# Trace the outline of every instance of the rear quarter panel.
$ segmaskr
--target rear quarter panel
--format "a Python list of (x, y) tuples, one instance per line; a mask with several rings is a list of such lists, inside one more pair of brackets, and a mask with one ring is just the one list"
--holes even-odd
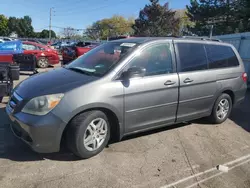
[(246, 72), (244, 64), (238, 52), (234, 46), (230, 44), (224, 44), (231, 47), (236, 55), (239, 62), (239, 66), (225, 69), (216, 70), (217, 72), (217, 81), (223, 89), (222, 90), (224, 91), (228, 89), (232, 90), (234, 94), (234, 105), (235, 105), (240, 101), (242, 101), (245, 97), (246, 92), (247, 88), (247, 83), (244, 82), (242, 78), (242, 74)]

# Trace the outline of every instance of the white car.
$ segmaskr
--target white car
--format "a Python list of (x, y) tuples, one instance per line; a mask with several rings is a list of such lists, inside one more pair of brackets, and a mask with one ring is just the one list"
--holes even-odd
[(7, 41), (11, 41), (14, 40), (8, 37), (1, 37), (0, 40)]

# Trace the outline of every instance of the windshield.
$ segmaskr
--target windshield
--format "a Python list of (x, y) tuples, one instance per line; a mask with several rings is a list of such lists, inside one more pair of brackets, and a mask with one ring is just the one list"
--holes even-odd
[(65, 67), (69, 69), (76, 71), (78, 70), (80, 72), (98, 76), (102, 76), (104, 75), (119, 62), (122, 58), (130, 53), (135, 48), (137, 44), (135, 43), (113, 42), (110, 42), (103, 44), (85, 54), (81, 56), (70, 64)]

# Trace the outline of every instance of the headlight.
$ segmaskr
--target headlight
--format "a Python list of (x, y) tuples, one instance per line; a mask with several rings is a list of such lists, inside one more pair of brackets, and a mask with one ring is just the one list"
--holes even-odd
[(54, 94), (52, 95), (48, 95), (36, 97), (32, 99), (26, 104), (22, 110), (22, 112), (35, 115), (45, 115), (58, 105), (62, 98), (63, 98), (64, 94)]

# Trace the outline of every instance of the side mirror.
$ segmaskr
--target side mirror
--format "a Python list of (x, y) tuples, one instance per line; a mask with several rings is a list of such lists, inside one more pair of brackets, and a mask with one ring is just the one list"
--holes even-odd
[(146, 70), (145, 68), (141, 67), (132, 67), (130, 68), (126, 71), (122, 73), (121, 78), (124, 80), (131, 78), (137, 77), (141, 77), (145, 76)]

